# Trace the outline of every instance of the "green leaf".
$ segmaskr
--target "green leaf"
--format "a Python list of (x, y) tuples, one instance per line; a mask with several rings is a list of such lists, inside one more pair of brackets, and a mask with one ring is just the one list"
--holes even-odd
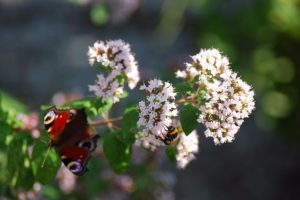
[(15, 112), (21, 113), (19, 112), (24, 113), (28, 112), (28, 110), (26, 106), (22, 103), (13, 97), (1, 90), (0, 89), (1, 102), (1, 106), (3, 109), (4, 110), (9, 111), (7, 110), (17, 113)]
[(180, 120), (182, 127), (182, 128), (186, 135), (189, 135), (195, 128), (197, 124), (197, 120), (199, 116), (200, 112), (197, 108), (190, 104), (185, 104), (180, 112)]
[[(41, 142), (42, 141), (36, 141), (33, 148), (32, 155), (32, 167), (33, 173), (35, 176), (36, 180), (43, 184), (48, 184), (52, 182), (54, 180), (58, 170), (61, 165), (61, 162), (57, 154), (54, 149), (50, 148), (47, 156), (47, 154), (48, 148), (46, 144)], [(44, 161), (44, 166), (43, 164)]]
[[(7, 172), (8, 174), (7, 169), (8, 171), (7, 164), (7, 156), (6, 152), (0, 151), (0, 172), (1, 170), (0, 177), (0, 181), (3, 183), (7, 183)], [(1, 194), (1, 190), (0, 192)]]
[(193, 79), (192, 82), (194, 83), (198, 83), (199, 81), (200, 75), (196, 75)]
[(115, 78), (118, 82), (120, 85), (124, 85), (125, 79), (125, 74), (121, 74), (115, 77)]
[(204, 90), (200, 90), (199, 97), (198, 95), (198, 100), (201, 104), (205, 104), (207, 101), (205, 97), (206, 93), (206, 91)]
[(121, 134), (118, 132), (111, 132), (106, 134), (105, 133), (103, 140), (103, 147), (105, 155), (111, 167), (116, 173), (120, 174), (125, 172), (129, 166), (129, 162), (131, 157), (131, 145), (125, 143), (121, 141), (117, 138), (117, 134)]
[(45, 197), (47, 198), (45, 199), (55, 200), (60, 199), (60, 194), (58, 188), (55, 187), (50, 185), (45, 185), (44, 187), (43, 185), (43, 190), (42, 190), (44, 198)]
[[(98, 65), (94, 67), (97, 68), (99, 70), (103, 71), (107, 71), (108, 69), (108, 67), (104, 66), (101, 64)], [(97, 64), (98, 64), (98, 63), (97, 62)]]
[(42, 111), (46, 111), (50, 109), (50, 108), (54, 106), (50, 105), (41, 105), (40, 108)]
[(22, 141), (20, 140), (15, 140), (13, 137), (7, 150), (7, 164), (8, 174), (8, 178), (11, 182), (10, 183), (11, 187), (16, 187), (18, 180), (21, 166), (22, 166), (24, 161), (24, 157), (21, 152), (22, 152)]
[(126, 98), (128, 96), (128, 92), (124, 90), (120, 95), (117, 96), (121, 99), (124, 98)]
[(81, 98), (83, 99), (78, 99), (69, 103), (65, 104), (64, 108), (68, 108), (73, 107), (71, 108), (76, 108), (80, 109), (81, 108), (85, 108), (85, 110), (88, 116), (94, 116), (99, 115), (105, 112), (106, 112), (112, 107), (113, 103), (113, 102), (109, 100), (107, 101), (102, 101), (102, 99), (100, 98)]
[(12, 187), (16, 187), (21, 188), (28, 190), (31, 189), (34, 183), (34, 178), (30, 164), (28, 150), (28, 142), (29, 142), (28, 138), (24, 135), (17, 135), (17, 133), (14, 133), (14, 135), (9, 135), (13, 137), (11, 137), (11, 141), (9, 144), (7, 151), (7, 164), (8, 180), (10, 181), (9, 185)]
[(179, 97), (184, 96), (186, 94), (191, 94), (193, 91), (193, 87), (192, 89), (191, 85), (186, 82), (181, 82), (183, 83), (179, 83), (175, 84), (175, 90)]
[(95, 98), (83, 98), (81, 99), (77, 99), (73, 101), (67, 103), (62, 107), (66, 107), (81, 108), (88, 108), (92, 106), (94, 99)]
[(135, 141), (135, 135), (137, 132), (137, 123), (139, 116), (138, 106), (133, 106), (128, 108), (124, 112), (122, 124), (121, 137), (119, 138), (123, 139), (121, 140), (129, 144), (133, 144)]
[(85, 188), (87, 196), (84, 197), (87, 199), (93, 199), (93, 198), (98, 196), (102, 193), (106, 191), (109, 187), (109, 180), (103, 179), (101, 175), (103, 173), (101, 173), (103, 169), (103, 163), (100, 159), (95, 157), (91, 157), (88, 164), (89, 172), (85, 174), (82, 178), (82, 179), (86, 185), (88, 185), (89, 186)]
[(12, 130), (10, 126), (9, 125), (5, 123), (0, 120), (0, 131), (1, 129), (0, 136), (0, 148), (4, 146), (5, 144), (5, 143), (7, 136), (8, 135), (10, 134)]
[(20, 102), (14, 98), (10, 96), (4, 92), (0, 90), (0, 95), (1, 99), (0, 106), (0, 122), (6, 123), (7, 124), (13, 127), (19, 127), (23, 124), (16, 117), (18, 113), (27, 113), (28, 111), (25, 105)]
[(19, 169), (18, 179), (16, 184), (17, 186), (22, 188), (26, 190), (28, 190), (32, 189), (33, 185), (35, 181), (35, 179), (31, 168), (25, 168), (21, 167), (23, 168)]
[(95, 106), (97, 110), (97, 115), (101, 115), (101, 114), (109, 111), (113, 104), (113, 101), (112, 100), (102, 101), (101, 99), (97, 98), (94, 105), (95, 105)]
[(165, 153), (169, 160), (173, 163), (177, 160), (176, 159), (177, 150), (175, 146), (169, 146), (165, 149)]

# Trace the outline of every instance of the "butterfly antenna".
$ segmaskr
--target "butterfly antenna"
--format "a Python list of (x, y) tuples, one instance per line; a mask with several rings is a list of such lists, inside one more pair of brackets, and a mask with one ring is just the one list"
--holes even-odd
[(49, 154), (49, 153), (51, 146), (49, 145), (47, 149), (46, 155), (41, 166), (41, 168), (43, 168), (46, 160)]

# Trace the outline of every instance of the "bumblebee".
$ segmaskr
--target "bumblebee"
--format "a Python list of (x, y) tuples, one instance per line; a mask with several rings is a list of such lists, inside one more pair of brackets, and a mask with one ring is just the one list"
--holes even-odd
[(169, 145), (172, 144), (177, 137), (179, 132), (179, 129), (178, 128), (173, 126), (170, 126), (165, 128), (166, 134), (165, 132), (164, 138), (161, 138), (162, 142), (164, 142), (165, 145)]

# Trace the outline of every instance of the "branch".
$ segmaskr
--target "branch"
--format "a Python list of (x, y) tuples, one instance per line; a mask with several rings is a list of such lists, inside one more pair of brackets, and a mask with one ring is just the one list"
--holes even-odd
[(198, 102), (195, 96), (189, 96), (191, 97), (182, 98), (175, 101), (176, 104), (191, 103), (197, 104)]
[(106, 125), (110, 124), (114, 122), (118, 122), (123, 120), (123, 117), (117, 117), (119, 118), (114, 118), (106, 120), (102, 121), (104, 120), (98, 121), (94, 121), (89, 123), (90, 126), (97, 126)]

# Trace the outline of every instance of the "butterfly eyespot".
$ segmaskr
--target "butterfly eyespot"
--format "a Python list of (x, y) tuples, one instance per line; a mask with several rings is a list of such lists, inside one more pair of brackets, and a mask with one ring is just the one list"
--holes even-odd
[(76, 174), (80, 174), (84, 169), (81, 163), (77, 161), (73, 161), (69, 163), (68, 162), (67, 168), (72, 172)]
[(82, 141), (77, 144), (80, 148), (83, 148), (89, 151), (89, 152), (93, 152), (96, 149), (97, 145), (97, 141), (99, 137), (99, 135), (95, 135), (94, 137), (87, 140)]
[(82, 148), (87, 149), (89, 151), (93, 151), (95, 148), (94, 142), (93, 144), (91, 141), (83, 141), (79, 143), (78, 146)]
[(45, 115), (44, 120), (44, 124), (46, 125), (51, 124), (54, 120), (56, 115), (54, 111), (52, 110), (50, 111)]

